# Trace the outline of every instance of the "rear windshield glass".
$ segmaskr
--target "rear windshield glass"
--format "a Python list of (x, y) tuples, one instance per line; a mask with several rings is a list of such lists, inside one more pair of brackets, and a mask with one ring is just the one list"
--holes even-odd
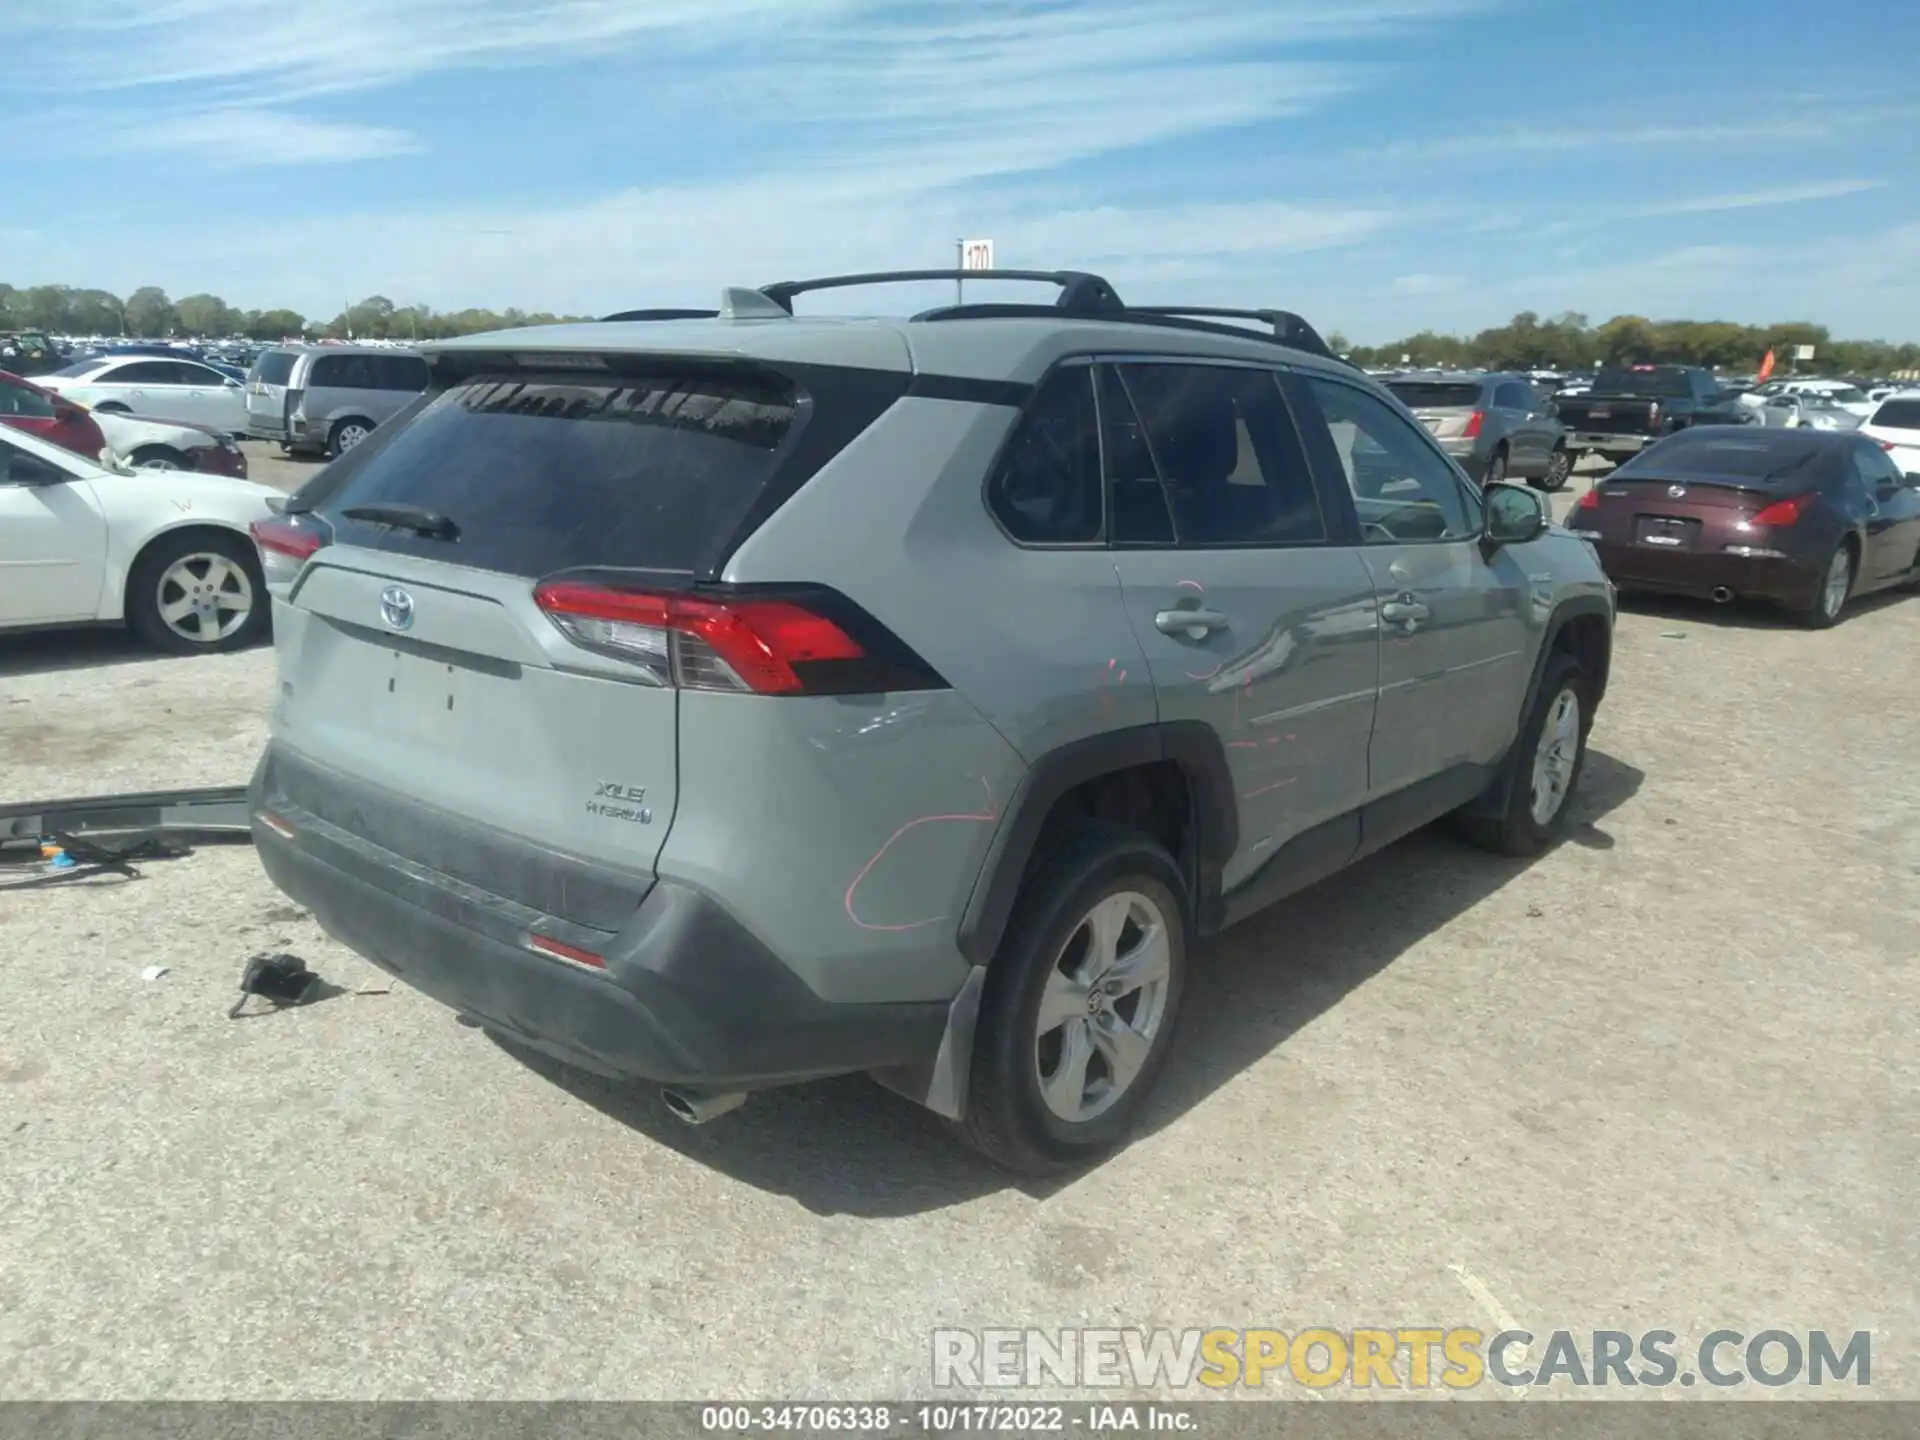
[(1481, 388), (1478, 382), (1421, 382), (1397, 381), (1389, 383), (1388, 388), (1408, 409), (1463, 407), (1470, 408), (1478, 403)]
[[(705, 571), (713, 564), (771, 480), (795, 427), (799, 401), (792, 386), (772, 378), (656, 377), (594, 380), (487, 375), (457, 385), (437, 397), (323, 502), (342, 542), (409, 553), (532, 578), (580, 567)], [(399, 504), (431, 511), (459, 527), (453, 542), (343, 518), (343, 510), (373, 504)]]
[(1819, 470), (1819, 457), (1827, 447), (1823, 441), (1788, 430), (1757, 431), (1746, 427), (1704, 427), (1680, 432), (1636, 456), (1615, 473), (1625, 480), (1643, 473), (1667, 477), (1683, 477), (1694, 483), (1712, 484), (1717, 480), (1733, 485), (1798, 485), (1813, 478)]
[(269, 351), (259, 357), (252, 368), (251, 378), (257, 382), (279, 386), (285, 385), (291, 376), (296, 357), (295, 352), (281, 351)]
[(1901, 429), (1920, 429), (1920, 398), (1889, 400), (1880, 406), (1869, 423), (1873, 425)]
[(1675, 366), (1625, 367), (1608, 366), (1600, 371), (1592, 385), (1593, 393), (1655, 397), (1686, 397), (1692, 394), (1688, 372), (1684, 368)]

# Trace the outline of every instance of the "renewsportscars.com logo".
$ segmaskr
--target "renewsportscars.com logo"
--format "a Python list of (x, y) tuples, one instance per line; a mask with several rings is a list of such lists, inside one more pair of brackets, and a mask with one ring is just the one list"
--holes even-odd
[(938, 1330), (933, 1333), (933, 1384), (972, 1391), (1011, 1388), (1113, 1389), (1252, 1388), (1291, 1383), (1309, 1388), (1470, 1389), (1490, 1382), (1507, 1387), (1712, 1387), (1871, 1384), (1871, 1331), (1854, 1331), (1840, 1339), (1823, 1330), (1711, 1331), (1694, 1345), (1670, 1330), (1555, 1332), (1541, 1338), (1528, 1331), (1424, 1327), (1386, 1329), (1314, 1327), (1293, 1332), (1265, 1329)]

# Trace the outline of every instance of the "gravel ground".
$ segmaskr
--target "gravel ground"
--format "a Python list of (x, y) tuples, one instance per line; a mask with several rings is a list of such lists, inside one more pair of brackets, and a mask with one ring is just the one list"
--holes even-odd
[[(922, 1111), (859, 1078), (773, 1093), (698, 1131), (669, 1120), (651, 1089), (611, 1085), (511, 1053), (329, 941), (267, 884), (248, 848), (208, 849), (140, 876), (0, 895), (0, 1129), (8, 1184), (0, 1213), (0, 1394), (10, 1398), (776, 1397), (926, 1395), (935, 1326), (1451, 1326), (1648, 1330), (1872, 1329), (1874, 1395), (1920, 1398), (1914, 1177), (1920, 1174), (1920, 1074), (1907, 1030), (1920, 998), (1920, 725), (1920, 601), (1871, 601), (1833, 633), (1812, 634), (1745, 608), (1643, 606), (1625, 614), (1570, 843), (1526, 866), (1423, 833), (1200, 949), (1179, 1051), (1138, 1144), (1064, 1187), (1019, 1186), (981, 1168)], [(0, 642), (0, 795), (30, 797), (244, 780), (259, 750), (274, 671), (270, 652), (191, 661), (152, 659), (116, 635)], [(325, 999), (299, 1010), (228, 1020), (244, 957), (289, 948), (326, 978)]]

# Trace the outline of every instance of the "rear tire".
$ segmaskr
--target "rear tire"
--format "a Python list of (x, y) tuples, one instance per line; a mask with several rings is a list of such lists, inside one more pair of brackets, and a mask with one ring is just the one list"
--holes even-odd
[(1536, 488), (1544, 492), (1553, 493), (1564, 489), (1570, 478), (1573, 467), (1572, 459), (1564, 447), (1556, 446), (1551, 453), (1546, 470), (1536, 483)]
[(1812, 629), (1826, 629), (1838, 624), (1857, 577), (1857, 560), (1852, 546), (1843, 539), (1830, 559), (1810, 605), (1797, 613), (1803, 624)]
[(346, 417), (336, 422), (330, 430), (325, 453), (328, 459), (335, 459), (365, 440), (372, 432), (374, 423), (358, 417)]
[(1001, 1168), (1030, 1177), (1053, 1174), (1096, 1160), (1122, 1144), (1160, 1075), (1171, 1047), (1184, 983), (1190, 915), (1185, 885), (1173, 858), (1146, 834), (1110, 824), (1088, 824), (1076, 830), (1026, 881), (986, 978), (971, 1067), (968, 1103), (958, 1130), (967, 1142)]
[(1506, 807), (1501, 815), (1458, 815), (1454, 825), (1469, 840), (1487, 850), (1518, 857), (1537, 856), (1563, 835), (1586, 756), (1586, 743), (1592, 720), (1591, 681), (1575, 657), (1560, 651), (1549, 657), (1534, 702), (1516, 737)]
[(270, 623), (270, 603), (254, 546), (243, 537), (226, 531), (195, 530), (161, 535), (140, 554), (129, 574), (125, 616), (130, 627), (155, 648), (177, 655), (225, 653), (254, 644), (264, 636)]

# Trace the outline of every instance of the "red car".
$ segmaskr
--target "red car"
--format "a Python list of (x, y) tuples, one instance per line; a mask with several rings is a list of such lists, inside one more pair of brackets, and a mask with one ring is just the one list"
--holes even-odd
[(97, 461), (106, 441), (100, 428), (87, 410), (11, 373), (0, 371), (0, 422), (25, 431), (82, 456), (90, 461)]
[(1851, 598), (1920, 580), (1920, 474), (1904, 475), (1877, 443), (1851, 432), (1701, 424), (1664, 438), (1597, 483), (1569, 514), (1567, 528), (1589, 540), (1618, 589), (1708, 596), (1721, 603), (1741, 597), (1769, 601), (1796, 612), (1814, 628), (1833, 625)]

